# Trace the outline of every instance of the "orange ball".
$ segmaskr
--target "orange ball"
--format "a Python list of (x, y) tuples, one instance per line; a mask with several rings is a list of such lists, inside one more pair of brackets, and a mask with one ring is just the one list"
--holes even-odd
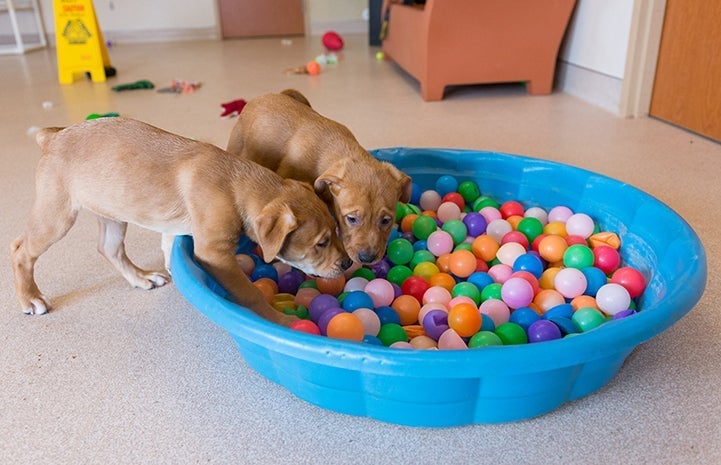
[(543, 231), (545, 234), (554, 235), (558, 235), (564, 238), (567, 237), (566, 226), (564, 222), (555, 221), (557, 222), (550, 222), (545, 225)]
[(439, 286), (444, 288), (451, 292), (456, 283), (455, 279), (449, 274), (444, 272), (440, 272), (430, 277), (429, 283), (431, 287), (435, 286)]
[(437, 218), (437, 213), (434, 211), (430, 210), (426, 210), (421, 213), (424, 216), (431, 216), (429, 217)]
[(505, 219), (507, 220), (512, 227), (512, 228), (515, 232), (518, 228), (518, 224), (521, 222), (520, 221), (524, 219), (524, 217), (519, 215), (512, 215)]
[(273, 279), (269, 278), (260, 278), (253, 283), (263, 294), (267, 302), (271, 304), (273, 303), (275, 294), (278, 293), (278, 285)]
[(310, 287), (305, 287), (307, 288), (302, 288), (297, 291), (294, 301), (295, 305), (301, 305), (307, 308), (310, 304), (310, 303), (316, 296), (320, 295), (320, 290)]
[(307, 73), (311, 75), (316, 75), (320, 73), (321, 69), (320, 64), (315, 61), (311, 61), (307, 63), (306, 68)]
[(538, 245), (538, 252), (541, 257), (548, 262), (557, 262), (563, 259), (563, 255), (568, 246), (567, 242), (563, 236), (553, 234), (549, 234), (540, 241)]
[(402, 326), (411, 325), (418, 322), (418, 317), (421, 306), (417, 299), (410, 295), (401, 295), (392, 302), (391, 306), (397, 313), (400, 319), (400, 323)]
[(484, 234), (475, 238), (472, 243), (472, 250), (474, 255), (486, 262), (492, 261), (496, 256), (496, 254), (500, 246), (494, 238), (488, 235)]
[(442, 255), (438, 257), (436, 261), (436, 265), (438, 266), (440, 272), (444, 273), (448, 273), (450, 269), (449, 266), (451, 254), (447, 253)]
[(402, 232), (412, 232), (412, 226), (415, 221), (418, 217), (418, 215), (414, 213), (410, 213), (403, 217), (400, 227)]
[(591, 296), (587, 295), (581, 295), (572, 299), (570, 303), (574, 309), (574, 310), (578, 310), (580, 308), (592, 308), (599, 309), (595, 298)]
[(334, 316), (328, 323), (326, 331), (326, 335), (331, 338), (349, 340), (358, 342), (362, 342), (364, 335), (364, 327), (362, 321), (357, 316), (352, 313), (347, 312), (343, 312)]
[(454, 275), (461, 278), (466, 278), (475, 272), (477, 263), (475, 255), (467, 250), (462, 249), (452, 252), (449, 261), (449, 271)]
[(324, 294), (330, 294), (336, 296), (342, 292), (344, 288), (346, 281), (345, 277), (342, 274), (340, 277), (334, 278), (317, 278), (316, 281), (317, 287), (320, 292)]
[(539, 284), (540, 288), (545, 289), (555, 289), (554, 281), (556, 276), (561, 269), (561, 267), (552, 266), (544, 270), (539, 280)]
[(533, 303), (544, 313), (554, 307), (565, 303), (565, 299), (561, 293), (555, 290), (551, 289), (544, 289), (539, 292), (534, 298)]
[(468, 303), (461, 303), (452, 307), (448, 314), (448, 326), (453, 329), (462, 337), (470, 337), (477, 333), (480, 329), (482, 324), (482, 318), (481, 313), (475, 305)]

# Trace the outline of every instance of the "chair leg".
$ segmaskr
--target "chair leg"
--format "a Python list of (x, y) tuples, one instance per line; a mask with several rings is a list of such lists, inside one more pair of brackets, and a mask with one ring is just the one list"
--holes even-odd
[(531, 95), (546, 95), (552, 93), (553, 81), (553, 73), (551, 73), (550, 76), (546, 75), (546, 76), (535, 77), (526, 83), (526, 88), (527, 92)]
[(420, 84), (421, 90), (421, 94), (424, 101), (439, 101), (443, 99), (444, 89), (445, 91), (445, 85), (441, 84), (432, 84), (421, 82)]

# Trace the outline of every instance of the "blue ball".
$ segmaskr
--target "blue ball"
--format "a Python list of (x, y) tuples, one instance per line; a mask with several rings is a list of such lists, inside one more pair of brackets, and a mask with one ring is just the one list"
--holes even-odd
[(400, 324), (400, 318), (397, 312), (392, 307), (388, 306), (382, 306), (374, 309), (380, 320), (381, 326), (390, 323)]
[(511, 313), (509, 321), (517, 324), (527, 331), (531, 324), (541, 319), (537, 312), (532, 309), (528, 307), (521, 307), (516, 309)]
[(467, 279), (467, 281), (475, 285), (478, 289), (482, 291), (487, 285), (494, 283), (494, 279), (486, 272), (479, 271), (471, 274)]
[(366, 308), (373, 309), (374, 307), (372, 298), (368, 294), (363, 291), (357, 290), (349, 293), (345, 296), (342, 302), (342, 308), (347, 311), (351, 312), (359, 308)]
[(374, 345), (383, 346), (382, 341), (381, 343), (380, 339), (375, 336), (369, 335), (365, 335), (362, 342)]
[(568, 318), (562, 317), (551, 317), (549, 320), (558, 326), (561, 331), (562, 335), (575, 334), (580, 332), (578, 328), (572, 320)]
[(518, 256), (513, 263), (513, 268), (512, 266), (514, 272), (524, 271), (528, 272), (532, 274), (538, 279), (540, 278), (544, 270), (543, 262), (536, 255), (529, 253)]
[(436, 190), (439, 194), (442, 197), (451, 192), (455, 192), (458, 187), (458, 182), (455, 177), (449, 175), (445, 175), (438, 178), (436, 182)]
[(420, 186), (416, 183), (412, 183), (412, 187), (410, 203), (416, 205), (420, 204), (420, 199), (422, 192), (422, 190)]
[(554, 317), (561, 317), (569, 319), (573, 316), (574, 310), (573, 306), (567, 303), (565, 304), (556, 305), (544, 313), (543, 318), (546, 319), (550, 319)]
[(425, 240), (418, 240), (412, 243), (415, 251), (426, 250), (427, 250), (427, 241)]
[(251, 280), (255, 281), (261, 278), (269, 278), (277, 282), (278, 280), (278, 274), (276, 269), (272, 265), (264, 263), (261, 263), (256, 265), (251, 275)]
[(586, 289), (583, 293), (595, 297), (598, 291), (603, 285), (607, 284), (607, 277), (602, 270), (596, 267), (586, 267), (581, 270), (585, 277), (587, 281), (587, 285)]
[(395, 229), (391, 229), (388, 240), (387, 241), (387, 245), (394, 240), (399, 238), (401, 237), (401, 233), (399, 230)]
[(491, 331), (491, 332), (495, 331), (495, 324), (494, 322), (489, 315), (485, 314), (482, 314), (482, 323), (481, 327), (479, 331)]

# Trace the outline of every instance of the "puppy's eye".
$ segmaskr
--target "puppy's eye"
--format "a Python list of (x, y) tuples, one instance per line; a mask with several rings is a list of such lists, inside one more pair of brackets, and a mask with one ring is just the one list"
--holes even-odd
[(380, 225), (384, 227), (388, 226), (391, 224), (392, 220), (393, 219), (389, 216), (384, 216), (380, 221)]
[(352, 215), (346, 215), (345, 218), (347, 223), (350, 225), (354, 226), (359, 224), (359, 220), (356, 216)]
[(328, 239), (324, 239), (316, 244), (316, 247), (321, 248), (325, 248), (329, 245), (329, 241)]

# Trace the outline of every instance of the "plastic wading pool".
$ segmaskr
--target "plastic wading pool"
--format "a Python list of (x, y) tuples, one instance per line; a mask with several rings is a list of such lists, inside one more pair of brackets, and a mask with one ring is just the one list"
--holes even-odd
[(541, 415), (573, 399), (581, 398), (605, 386), (616, 374), (634, 347), (665, 330), (692, 309), (704, 292), (707, 270), (705, 253), (698, 237), (686, 222), (662, 202), (629, 185), (598, 174), (559, 163), (506, 154), (464, 150), (393, 148), (372, 151), (377, 158), (391, 162), (410, 175), (423, 190), (434, 188), (436, 179), (445, 174), (477, 182), (482, 193), (499, 201), (518, 200), (526, 207), (539, 206), (548, 209), (560, 205), (591, 215), (604, 229), (620, 235), (623, 262), (640, 269), (649, 283), (639, 302), (640, 312), (628, 318), (609, 322), (594, 330), (573, 337), (533, 344), (446, 351), (421, 351), (399, 350), (314, 336), (296, 332), (265, 321), (246, 308), (231, 303), (222, 289), (193, 259), (192, 237), (177, 237), (171, 258), (174, 283), (190, 303), (233, 336), (243, 357), (254, 370), (307, 401), (330, 410), (398, 424), (433, 427), (515, 421)]

